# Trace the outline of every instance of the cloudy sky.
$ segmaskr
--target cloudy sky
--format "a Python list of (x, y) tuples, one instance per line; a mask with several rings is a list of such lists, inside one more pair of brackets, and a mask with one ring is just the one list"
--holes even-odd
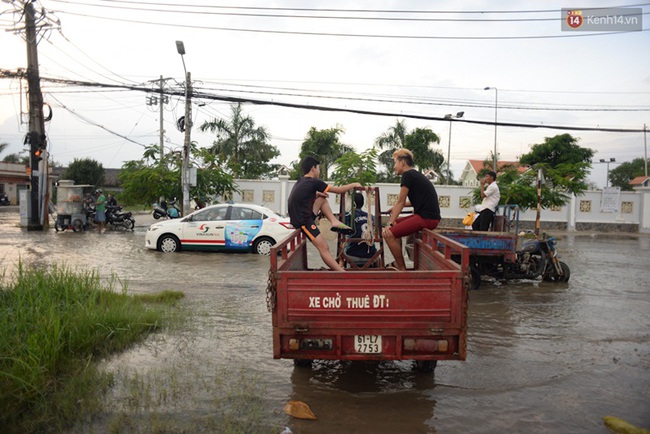
[[(194, 89), (206, 97), (193, 99), (193, 124), (230, 115), (229, 103), (218, 99), (223, 97), (380, 113), (375, 115), (245, 103), (244, 112), (269, 131), (272, 143), (283, 153), (276, 162), (287, 164), (296, 159), (305, 134), (312, 126), (321, 129), (340, 126), (346, 131), (341, 140), (361, 151), (370, 148), (377, 137), (400, 119), (405, 119), (408, 128), (429, 127), (441, 137), (440, 150), (448, 155), (450, 122), (436, 120), (463, 110), (464, 118), (453, 124), (450, 150), (452, 169), (458, 177), (466, 159), (485, 159), (494, 148), (494, 126), (472, 121), (494, 122), (496, 97), (498, 122), (528, 126), (498, 126), (497, 147), (501, 160), (513, 160), (544, 138), (567, 132), (580, 138), (579, 145), (597, 150), (595, 159), (626, 161), (645, 155), (643, 132), (564, 131), (543, 126), (640, 130), (650, 123), (650, 3), (591, 1), (578, 2), (583, 10), (589, 7), (636, 7), (642, 9), (643, 31), (629, 32), (561, 31), (562, 10), (576, 5), (555, 1), (322, 1), (295, 1), (61, 0), (42, 0), (36, 5), (48, 18), (40, 23), (52, 25), (38, 44), (41, 77), (104, 84), (154, 88), (153, 80), (166, 77), (166, 89), (183, 92), (184, 67), (174, 41), (183, 40), (186, 51), (185, 65), (191, 73)], [(64, 85), (43, 81), (44, 98), (54, 112), (46, 127), (53, 160), (67, 165), (75, 158), (93, 158), (107, 167), (120, 167), (124, 161), (141, 158), (144, 145), (159, 143), (159, 107), (148, 105), (146, 91)], [(0, 142), (11, 144), (5, 153), (20, 152), (27, 125), (21, 123), (20, 113), (28, 111), (24, 96), (27, 82), (14, 78), (0, 78)], [(0, 7), (0, 69), (13, 71), (26, 67), (25, 40), (10, 29), (21, 27), (20, 1), (2, 0)], [(176, 122), (184, 113), (183, 97), (172, 96), (164, 108), (165, 148), (180, 150), (184, 135), (176, 129)], [(210, 146), (213, 137), (194, 128), (192, 138), (201, 146)], [(594, 164), (591, 180), (604, 185), (606, 165)]]

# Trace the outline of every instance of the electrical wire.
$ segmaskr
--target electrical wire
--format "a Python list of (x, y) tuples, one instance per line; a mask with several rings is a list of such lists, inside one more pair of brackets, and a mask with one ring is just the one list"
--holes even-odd
[[(189, 8), (217, 9), (253, 10), (276, 11), (311, 12), (330, 12), (353, 13), (372, 13), (370, 14), (385, 13), (422, 14), (514, 14), (541, 13), (557, 13), (557, 9), (533, 10), (436, 10), (405, 10), (383, 9), (346, 9), (324, 8), (305, 8), (283, 7), (238, 6), (212, 5), (202, 5), (178, 3), (146, 2), (140, 2), (124, 0), (98, 0), (104, 3), (111, 3), (141, 5)], [(638, 7), (650, 5), (650, 3), (638, 3), (640, 4), (620, 5), (612, 5), (606, 7), (608, 8), (621, 8)], [(54, 2), (81, 4), (77, 2), (72, 2), (68, 0), (50, 0)], [(585, 9), (603, 9), (605, 8), (590, 7)]]
[[(350, 37), (373, 38), (428, 40), (517, 40), (540, 39), (555, 39), (595, 37), (622, 34), (628, 34), (628, 31), (597, 32), (568, 33), (566, 34), (548, 35), (500, 36), (485, 35), (467, 36), (444, 36), (424, 35), (372, 34), (368, 33), (364, 34), (323, 32), (290, 31), (272, 29), (268, 30), (258, 29), (196, 25), (158, 22), (102, 16), (59, 10), (58, 12), (75, 16), (138, 24), (153, 25), (180, 28), (237, 32), (290, 35), (313, 36)], [(645, 32), (650, 31), (650, 29), (643, 29), (638, 32)]]
[(87, 118), (68, 107), (56, 98), (50, 95), (58, 104), (58, 106), (64, 109), (69, 112), (83, 122), (93, 126), (97, 127), (106, 131), (111, 134), (126, 140), (142, 147), (146, 149), (146, 145), (140, 143), (133, 140), (128, 137), (111, 130)]

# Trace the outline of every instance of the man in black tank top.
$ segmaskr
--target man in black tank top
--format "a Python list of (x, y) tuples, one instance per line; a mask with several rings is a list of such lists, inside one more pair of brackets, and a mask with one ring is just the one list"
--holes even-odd
[[(382, 234), (395, 260), (390, 266), (402, 271), (406, 269), (402, 249), (401, 237), (415, 233), (423, 228), (435, 229), (439, 223), (441, 218), (437, 193), (431, 181), (414, 168), (413, 155), (411, 151), (405, 148), (400, 148), (393, 155), (395, 172), (402, 177), (398, 200), (390, 210), (390, 216), (388, 224), (383, 230)], [(412, 207), (415, 214), (400, 218), (398, 217), (404, 207)]]

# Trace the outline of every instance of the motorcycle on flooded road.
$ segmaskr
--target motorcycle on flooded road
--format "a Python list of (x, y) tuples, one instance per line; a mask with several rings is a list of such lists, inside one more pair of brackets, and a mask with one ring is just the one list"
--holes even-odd
[(107, 225), (113, 229), (124, 228), (133, 231), (135, 223), (135, 221), (132, 216), (132, 212), (124, 212), (122, 206), (118, 205), (114, 206), (106, 206), (106, 221)]
[(165, 200), (161, 201), (160, 206), (157, 202), (153, 204), (153, 209), (152, 216), (157, 220), (161, 218), (167, 218), (172, 219), (181, 217), (181, 211), (176, 202), (176, 198), (168, 204)]

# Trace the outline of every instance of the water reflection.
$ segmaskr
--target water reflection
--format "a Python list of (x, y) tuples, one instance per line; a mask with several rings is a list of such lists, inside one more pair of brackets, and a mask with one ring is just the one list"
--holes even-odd
[(291, 420), (290, 425), (294, 433), (370, 432), (387, 433), (407, 432), (412, 433), (431, 433), (436, 405), (434, 375), (414, 371), (412, 362), (361, 362), (317, 361), (311, 370), (307, 368), (295, 368), (290, 376), (293, 389), (290, 399), (303, 401), (309, 405), (317, 416), (319, 421)]
[[(486, 282), (480, 290), (469, 293), (468, 361), (439, 362), (434, 375), (413, 371), (409, 362), (360, 363), (316, 362), (313, 370), (295, 369), (290, 360), (272, 360), (271, 316), (267, 311), (265, 290), (270, 258), (252, 254), (185, 252), (178, 254), (163, 254), (143, 249), (145, 227), (132, 232), (84, 233), (27, 232), (16, 227), (18, 216), (0, 213), (0, 266), (10, 272), (20, 258), (26, 263), (48, 264), (64, 262), (73, 267), (98, 269), (103, 277), (114, 272), (128, 283), (131, 292), (153, 292), (165, 289), (182, 290), (186, 295), (180, 306), (192, 321), (179, 329), (166, 330), (149, 338), (146, 343), (106, 361), (108, 369), (123, 367), (134, 372), (186, 370), (192, 375), (178, 374), (182, 390), (195, 394), (196, 407), (177, 416), (210, 417), (214, 409), (203, 403), (210, 398), (196, 386), (226, 373), (239, 380), (242, 371), (260, 387), (265, 410), (283, 426), (289, 424), (295, 433), (508, 432), (603, 432), (601, 417), (610, 414), (650, 428), (650, 290), (648, 266), (650, 236), (571, 234), (559, 237), (558, 250), (562, 260), (571, 266), (571, 279), (566, 285), (534, 281)], [(319, 417), (319, 421), (297, 421), (282, 415), (282, 406), (290, 399), (305, 401)], [(318, 253), (309, 249), (310, 267), (319, 268)], [(97, 426), (96, 432), (110, 431), (108, 426)]]

